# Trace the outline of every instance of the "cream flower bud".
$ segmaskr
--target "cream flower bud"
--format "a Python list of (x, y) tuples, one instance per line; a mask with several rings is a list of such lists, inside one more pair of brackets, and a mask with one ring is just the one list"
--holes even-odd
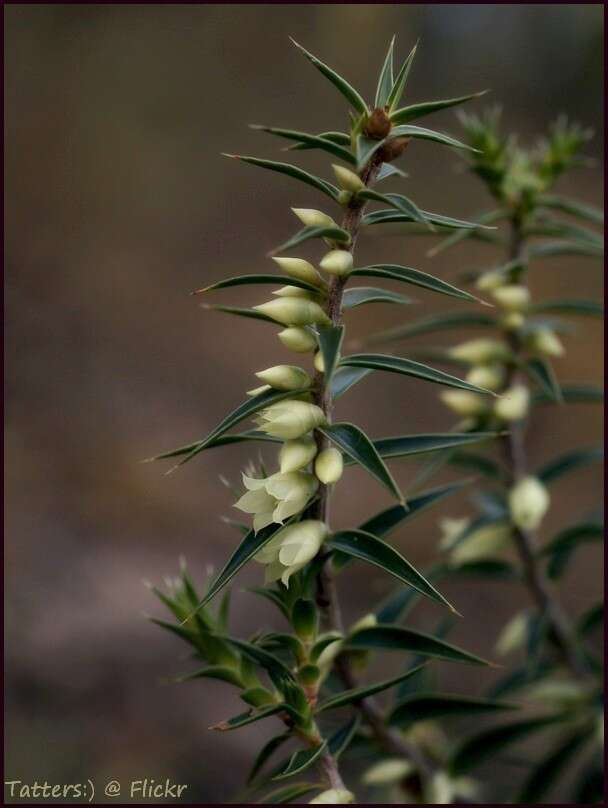
[(329, 319), (319, 304), (313, 301), (300, 298), (287, 297), (273, 300), (253, 308), (258, 311), (285, 325), (291, 325), (300, 326), (314, 324), (329, 324)]
[(342, 476), (344, 466), (342, 454), (338, 449), (332, 447), (324, 450), (319, 453), (316, 459), (314, 468), (317, 478), (326, 485), (336, 483)]
[(309, 804), (352, 804), (355, 798), (353, 793), (344, 789), (329, 789), (318, 795), (309, 802)]
[(304, 437), (296, 440), (287, 441), (283, 444), (279, 453), (279, 464), (281, 473), (296, 471), (305, 467), (315, 456), (317, 452), (317, 448), (315, 440), (311, 437)]
[(538, 528), (549, 507), (550, 499), (547, 489), (538, 479), (532, 476), (520, 479), (511, 490), (508, 499), (511, 518), (515, 525), (524, 530), (534, 530)]
[(480, 395), (468, 391), (456, 390), (449, 390), (440, 393), (440, 399), (448, 408), (459, 415), (466, 417), (474, 417), (484, 414), (487, 410), (487, 405), (485, 399)]
[(289, 349), (299, 353), (306, 353), (315, 350), (317, 346), (317, 341), (311, 332), (301, 327), (290, 327), (279, 332), (277, 336), (284, 346)]
[(325, 415), (320, 407), (304, 401), (294, 400), (288, 400), (276, 403), (265, 409), (260, 411), (255, 419), (259, 429), (270, 436), (285, 440), (290, 440), (299, 438), (316, 427), (326, 423)]
[(315, 295), (310, 291), (296, 286), (286, 285), (272, 292), (272, 294), (278, 297), (292, 297), (313, 300), (315, 299)]
[(373, 787), (378, 786), (388, 786), (396, 784), (400, 782), (406, 777), (414, 772), (414, 767), (411, 762), (402, 758), (388, 758), (377, 763), (365, 771), (362, 778), (362, 783), (367, 786)]
[(246, 391), (246, 396), (253, 397), (259, 395), (262, 393), (266, 392), (271, 389), (270, 385), (266, 384), (259, 387)]
[(325, 283), (320, 275), (314, 267), (308, 261), (299, 258), (285, 257), (273, 257), (273, 259), (285, 273), (291, 277), (316, 286), (323, 287)]
[(353, 254), (346, 250), (337, 249), (329, 252), (324, 256), (320, 263), (320, 267), (328, 273), (340, 276), (348, 275), (352, 271), (353, 265)]
[(427, 804), (452, 804), (454, 796), (454, 786), (452, 780), (445, 772), (439, 771), (433, 775), (427, 789), (426, 800)]
[(498, 340), (490, 338), (478, 338), (460, 344), (449, 350), (449, 355), (456, 359), (473, 364), (483, 364), (499, 360), (503, 360), (507, 358), (509, 354), (507, 346), (502, 342)]
[(522, 285), (514, 284), (509, 284), (493, 289), (491, 294), (494, 300), (504, 309), (508, 311), (520, 312), (526, 309), (529, 305), (531, 296), (528, 288)]
[(483, 273), (477, 280), (476, 285), (480, 291), (491, 291), (503, 285), (508, 281), (504, 274), (498, 270), (492, 270)]
[(466, 376), (466, 381), (473, 385), (493, 391), (497, 391), (503, 384), (505, 377), (505, 366), (497, 362), (485, 365), (479, 365), (472, 368)]
[(511, 311), (505, 314), (500, 321), (500, 325), (505, 329), (509, 331), (515, 331), (519, 329), (525, 324), (525, 316), (520, 312)]
[(377, 625), (377, 616), (373, 613), (369, 613), (356, 621), (350, 628), (348, 633), (353, 634), (364, 629), (374, 627)]
[(319, 655), (316, 663), (319, 668), (324, 674), (328, 673), (332, 666), (334, 661), (342, 649), (344, 643), (344, 639), (336, 639), (325, 646)]
[(525, 418), (529, 410), (530, 396), (528, 388), (521, 384), (515, 384), (505, 391), (499, 399), (494, 403), (494, 412), (497, 417), (505, 421), (517, 421)]
[(356, 173), (342, 166), (336, 164), (332, 164), (332, 169), (341, 188), (352, 193), (356, 193), (366, 187), (365, 184)]
[(243, 483), (247, 491), (235, 504), (236, 508), (246, 513), (254, 515), (253, 526), (256, 532), (274, 522), (281, 523), (286, 519), (302, 511), (317, 489), (318, 483), (314, 476), (304, 472), (297, 471), (288, 473), (278, 473), (266, 478), (256, 478), (243, 474)]
[(336, 222), (328, 215), (318, 210), (314, 209), (292, 208), (293, 213), (296, 215), (305, 226), (333, 227), (337, 227)]
[(456, 540), (468, 527), (470, 523), (470, 519), (466, 517), (459, 518), (443, 517), (438, 523), (442, 534), (440, 539), (439, 546), (439, 550), (448, 550)]
[(544, 326), (534, 331), (530, 337), (530, 346), (532, 350), (546, 356), (559, 357), (564, 354), (564, 348), (561, 342), (553, 330)]
[(280, 579), (284, 585), (288, 587), (290, 576), (302, 568), (317, 555), (322, 544), (328, 534), (327, 526), (323, 522), (316, 520), (303, 520), (279, 530), (267, 544), (254, 556), (254, 560), (267, 565), (266, 574), (266, 581), (270, 582)]
[(338, 194), (337, 199), (337, 203), (345, 207), (349, 204), (352, 198), (353, 194), (350, 192), (345, 190), (341, 190)]
[(301, 390), (310, 386), (312, 381), (309, 375), (301, 368), (291, 365), (277, 365), (256, 373), (256, 377), (273, 388), (281, 390)]
[(495, 647), (496, 652), (501, 656), (505, 656), (523, 647), (527, 640), (528, 634), (528, 616), (523, 612), (516, 615), (504, 626), (496, 642)]
[(325, 365), (323, 355), (321, 351), (317, 351), (314, 356), (313, 363), (315, 369), (320, 373), (325, 373)]
[(509, 545), (511, 537), (511, 525), (506, 522), (502, 522), (481, 527), (461, 542), (457, 543), (450, 553), (450, 562), (456, 566), (481, 560), (495, 558), (501, 554)]

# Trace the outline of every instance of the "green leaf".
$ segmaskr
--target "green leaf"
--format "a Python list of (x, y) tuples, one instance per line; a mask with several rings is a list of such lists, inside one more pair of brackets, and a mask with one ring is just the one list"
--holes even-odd
[(428, 224), (421, 210), (413, 202), (403, 195), (391, 193), (392, 194), (383, 194), (368, 188), (357, 192), (357, 198), (373, 201), (382, 202), (410, 217), (412, 221), (417, 221), (426, 224)]
[(325, 194), (335, 201), (339, 192), (337, 188), (330, 183), (315, 176), (296, 166), (290, 164), (248, 156), (226, 154), (225, 156), (231, 157), (250, 164), (283, 174), (284, 174), (311, 186)]
[(233, 730), (261, 720), (286, 710), (287, 705), (283, 704), (274, 704), (256, 711), (249, 710), (225, 721), (220, 722), (209, 728), (214, 730), (227, 731)]
[(337, 760), (350, 744), (361, 722), (361, 716), (357, 712), (347, 724), (340, 728), (331, 735), (328, 740), (328, 752)]
[(535, 259), (542, 258), (564, 256), (576, 256), (601, 257), (603, 254), (603, 249), (593, 244), (588, 244), (581, 242), (555, 241), (557, 242), (547, 242), (539, 244), (533, 244), (528, 249), (528, 259), (531, 261)]
[(254, 780), (265, 764), (279, 747), (291, 737), (291, 733), (287, 732), (272, 738), (261, 748), (255, 759), (251, 770), (247, 779), (247, 785), (250, 785)]
[(449, 763), (449, 769), (453, 775), (458, 775), (466, 772), (500, 752), (506, 747), (529, 735), (544, 729), (560, 720), (561, 716), (549, 716), (551, 717), (536, 718), (491, 728), (471, 737), (458, 747)]
[(373, 335), (366, 340), (366, 344), (373, 344), (403, 340), (413, 336), (456, 328), (478, 326), (488, 327), (495, 325), (495, 319), (491, 316), (480, 313), (466, 312), (451, 312), (444, 314), (430, 317), (405, 325), (395, 327)]
[(409, 500), (407, 509), (400, 505), (393, 506), (379, 513), (361, 525), (359, 529), (379, 537), (385, 537), (399, 525), (419, 514), (420, 512), (450, 495), (459, 491), (471, 481), (463, 480), (444, 485), (425, 492)]
[(273, 791), (268, 794), (262, 799), (258, 801), (258, 804), (287, 804), (309, 793), (322, 787), (322, 785), (315, 783), (305, 783), (303, 784), (296, 784), (280, 788)]
[(555, 300), (538, 303), (530, 307), (530, 313), (553, 313), (565, 315), (576, 315), (598, 317), (603, 316), (604, 310), (602, 305), (596, 301), (582, 300)]
[(517, 571), (510, 563), (503, 561), (488, 559), (459, 564), (459, 566), (454, 568), (449, 569), (450, 576), (467, 577), (471, 576), (476, 577), (482, 577), (497, 580), (517, 580), (519, 576)]
[[(470, 229), (462, 229), (448, 236), (428, 251), (428, 257), (434, 257), (445, 250), (455, 245), (468, 238), (478, 236), (478, 231)], [(508, 218), (509, 212), (503, 209), (497, 209), (481, 214), (477, 217), (480, 225), (490, 225), (503, 219)]]
[(295, 40), (291, 39), (292, 42), (317, 69), (333, 84), (348, 101), (356, 112), (363, 113), (367, 113), (367, 105), (361, 96), (349, 83), (333, 70), (301, 46)]
[(150, 622), (176, 635), (187, 642), (195, 646), (197, 645), (197, 635), (190, 629), (178, 624), (171, 623), (162, 619), (150, 617)]
[[(603, 402), (603, 389), (593, 385), (579, 384), (571, 384), (569, 385), (561, 385), (562, 400), (566, 403), (599, 403)], [(552, 403), (552, 399), (544, 392), (539, 392), (533, 396), (533, 403), (538, 404)]]
[(281, 286), (285, 284), (302, 288), (317, 294), (319, 293), (319, 288), (295, 278), (273, 274), (251, 274), (224, 279), (208, 286), (197, 290), (191, 294), (200, 294), (211, 291), (226, 288), (244, 285), (250, 285), (269, 284)]
[(374, 153), (384, 145), (385, 140), (378, 140), (369, 138), (363, 134), (358, 134), (355, 142), (356, 156), (356, 165), (358, 170), (360, 170), (367, 164)]
[(384, 107), (387, 103), (394, 82), (393, 69), (393, 56), (395, 37), (393, 35), (379, 77), (375, 97), (374, 104), (375, 108)]
[(310, 226), (306, 226), (284, 243), (272, 250), (272, 254), (276, 254), (285, 252), (313, 238), (321, 238), (326, 239), (331, 242), (335, 242), (339, 244), (348, 244), (350, 241), (350, 235), (345, 231), (338, 227)]
[(290, 611), (280, 593), (276, 590), (263, 587), (251, 587), (246, 590), (252, 593), (264, 598), (277, 607), (288, 621), (290, 620)]
[(593, 522), (584, 522), (567, 528), (559, 532), (541, 551), (541, 556), (550, 556), (547, 570), (549, 577), (554, 579), (560, 577), (564, 571), (572, 554), (581, 543), (599, 541), (603, 539), (604, 530), (603, 525)]
[(333, 377), (331, 385), (332, 395), (333, 399), (335, 400), (342, 396), (352, 387), (372, 372), (366, 369), (356, 368), (338, 367)]
[[(450, 465), (473, 470), (493, 479), (503, 479), (503, 472), (500, 466), (493, 460), (483, 455), (470, 452), (458, 452), (447, 457), (446, 462)], [(499, 437), (499, 433), (495, 433), (493, 437)]]
[(446, 642), (426, 634), (397, 626), (385, 625), (378, 625), (359, 630), (348, 638), (347, 643), (348, 649), (407, 651), (418, 655), (432, 657), (454, 662), (463, 662), (489, 666), (491, 663)]
[(383, 458), (395, 458), (415, 455), (468, 445), (499, 437), (499, 433), (485, 432), (471, 432), (469, 433), (446, 433), (392, 437), (377, 439), (373, 442), (378, 454)]
[[(290, 670), (279, 658), (255, 644), (244, 641), (237, 638), (227, 636), (222, 638), (236, 648), (243, 654), (257, 664), (264, 668), (272, 678), (275, 684), (285, 681), (295, 682), (294, 677)], [(282, 704), (282, 709), (286, 709), (293, 712), (292, 708)]]
[(359, 464), (366, 470), (403, 504), (403, 497), (395, 481), (371, 441), (364, 432), (354, 425), (349, 423), (337, 423), (318, 429), (326, 436), (342, 451), (355, 462)]
[(208, 310), (217, 311), (244, 317), (268, 322), (276, 325), (278, 322), (269, 316), (254, 309), (221, 305), (214, 305), (202, 304), (201, 308)]
[(238, 672), (233, 668), (217, 665), (210, 665), (178, 678), (177, 682), (184, 682), (194, 680), (200, 678), (209, 678), (221, 680), (239, 687), (243, 688), (243, 682)]
[(552, 482), (566, 474), (579, 468), (584, 467), (603, 458), (603, 447), (594, 447), (587, 449), (578, 449), (561, 455), (555, 458), (541, 467), (535, 474), (543, 483), (548, 484)]
[(403, 93), (415, 56), (418, 45), (418, 43), (415, 44), (409, 54), (395, 79), (385, 105), (392, 109), (399, 101)]
[[(401, 618), (418, 599), (419, 593), (414, 589), (400, 586), (381, 602), (375, 611), (375, 614), (377, 623), (386, 624), (394, 623)], [(427, 578), (431, 579), (432, 575), (427, 572)]]
[(529, 374), (539, 385), (546, 395), (556, 402), (561, 404), (562, 400), (561, 390), (558, 382), (552, 367), (547, 359), (537, 357), (529, 359), (525, 364), (525, 369)]
[(459, 97), (420, 103), (410, 105), (394, 111), (390, 116), (392, 123), (396, 125), (403, 124), (440, 110), (451, 107), (482, 96), (489, 91), (486, 90)]
[(247, 400), (222, 420), (204, 439), (168, 452), (158, 455), (152, 459), (157, 460), (180, 456), (184, 456), (181, 463), (187, 462), (201, 451), (209, 447), (213, 442), (234, 426), (269, 405), (293, 396), (293, 391), (287, 391), (269, 390)]
[(343, 358), (339, 366), (356, 367), (362, 367), (370, 369), (397, 373), (454, 388), (495, 396), (491, 391), (478, 387), (456, 377), (415, 361), (395, 356), (379, 354), (353, 354)]
[(463, 714), (471, 717), (480, 713), (504, 710), (515, 709), (516, 705), (491, 700), (439, 693), (418, 693), (399, 702), (393, 709), (388, 718), (388, 725), (402, 728), (407, 727), (413, 723), (441, 717), (446, 717)]
[(418, 672), (425, 665), (420, 665), (397, 676), (387, 680), (369, 685), (364, 685), (359, 687), (344, 691), (323, 701), (317, 708), (317, 712), (322, 712), (327, 710), (339, 708), (348, 704), (357, 703), (369, 697), (395, 686)]
[(389, 163), (382, 163), (382, 164), (376, 178), (376, 182), (379, 182), (392, 176), (407, 177), (407, 174), (393, 164)]
[[(328, 140), (339, 145), (350, 147), (351, 140), (349, 135), (345, 133), (336, 131), (330, 131), (326, 132), (318, 133), (317, 137), (326, 140)], [(315, 147), (307, 143), (300, 142), (288, 147), (288, 150), (308, 150)]]
[(599, 602), (587, 610), (580, 616), (576, 622), (576, 632), (580, 635), (585, 635), (602, 625), (604, 617), (604, 606), (603, 602)]
[[(485, 229), (490, 229), (485, 225), (458, 219), (427, 211), (421, 210), (426, 221), (438, 226), (447, 228), (472, 230)], [(368, 213), (362, 217), (362, 224), (365, 226), (380, 224), (400, 222), (413, 222), (412, 217), (406, 214), (389, 209), (383, 209)]]
[(275, 781), (283, 779), (300, 774), (307, 769), (318, 760), (325, 750), (327, 746), (327, 741), (311, 749), (302, 749), (298, 750), (292, 755), (286, 768), (277, 775), (272, 778)]
[(199, 605), (199, 609), (212, 599), (257, 552), (259, 552), (281, 527), (281, 525), (273, 524), (263, 529), (256, 534), (253, 530), (249, 531), (212, 584), (207, 593)]
[(478, 150), (448, 135), (425, 128), (413, 125), (400, 125), (393, 127), (390, 133), (389, 139), (405, 136), (418, 139), (423, 139), (428, 140), (460, 149), (477, 152)]
[(330, 383), (332, 377), (340, 357), (340, 352), (344, 335), (344, 326), (338, 325), (331, 325), (325, 326), (321, 325), (317, 327), (318, 340), (324, 364), (324, 378), (326, 383)]
[(592, 206), (568, 198), (555, 195), (539, 195), (536, 200), (536, 204), (541, 207), (557, 210), (577, 217), (582, 219), (600, 224), (604, 223), (604, 215), (603, 211)]
[(415, 269), (394, 264), (377, 264), (354, 269), (351, 273), (351, 277), (377, 277), (399, 281), (453, 297), (469, 301), (481, 302), (475, 296), (427, 273)]
[(577, 756), (580, 749), (589, 739), (589, 729), (585, 728), (568, 734), (557, 746), (534, 767), (515, 803), (519, 804), (536, 805), (541, 804), (546, 793), (563, 774), (572, 760)]
[(453, 607), (399, 552), (376, 536), (370, 533), (359, 530), (344, 530), (332, 535), (329, 541), (329, 546), (339, 552), (378, 567), (392, 575), (433, 600), (447, 606), (450, 610), (455, 611)]
[(526, 236), (544, 236), (583, 242), (592, 244), (601, 249), (603, 246), (603, 236), (596, 232), (587, 228), (550, 218), (538, 219), (527, 227), (524, 232)]
[(310, 148), (317, 148), (327, 152), (343, 160), (352, 164), (356, 164), (356, 158), (348, 148), (345, 148), (332, 140), (320, 136), (287, 129), (257, 125), (251, 125), (250, 128), (272, 134), (299, 143), (304, 144)]
[(350, 309), (364, 304), (375, 303), (410, 304), (414, 302), (412, 299), (391, 291), (372, 287), (352, 287), (346, 289), (343, 294), (342, 309)]

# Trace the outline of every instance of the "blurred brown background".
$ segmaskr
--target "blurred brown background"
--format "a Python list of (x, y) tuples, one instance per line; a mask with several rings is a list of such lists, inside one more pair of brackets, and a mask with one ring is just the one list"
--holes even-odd
[[(213, 681), (170, 686), (161, 679), (188, 669), (181, 644), (148, 623), (141, 612), (161, 613), (141, 579), (159, 582), (186, 556), (194, 578), (202, 579), (207, 565), (222, 563), (238, 538), (218, 517), (235, 513), (218, 473), (235, 481), (248, 456), (243, 446), (207, 452), (169, 478), (162, 464), (140, 464), (140, 459), (203, 436), (256, 384), (252, 372), (285, 359), (271, 327), (203, 311), (187, 292), (221, 277), (272, 268), (264, 253), (297, 229), (289, 205), (326, 206), (314, 192), (289, 180), (220, 158), (221, 150), (280, 158), (282, 143), (246, 129), (250, 121), (315, 131), (344, 127), (346, 110), (340, 97), (289, 44), (289, 34), (327, 61), (370, 97), (391, 34), (396, 33), (400, 58), (422, 39), (407, 91), (410, 100), (447, 97), (490, 87), (493, 101), (505, 104), (504, 124), (530, 141), (562, 110), (601, 133), (602, 11), (600, 5), (118, 5), (6, 5), (6, 360), (7, 779), (68, 781), (170, 777), (189, 786), (186, 802), (221, 802), (233, 797), (268, 726), (217, 737), (206, 728), (241, 709), (229, 686)], [(380, 374), (345, 397), (338, 412), (376, 435), (448, 430), (453, 419), (437, 400), (437, 387)], [(471, 217), (488, 202), (456, 153), (419, 141), (407, 152), (405, 192), (428, 210)], [(516, 586), (477, 583), (446, 586), (464, 616), (450, 638), (475, 652), (490, 656), (498, 629), (527, 600)], [(464, 247), (429, 261), (427, 239), (362, 238), (360, 259), (401, 261), (449, 279), (493, 260), (486, 247)], [(529, 436), (534, 464), (564, 448), (597, 443), (602, 430), (600, 407), (544, 408)], [(562, 258), (540, 263), (530, 276), (535, 295), (598, 299), (602, 292), (598, 262)], [(557, 483), (544, 537), (596, 505), (600, 490), (599, 469), (594, 468)], [(558, 369), (562, 380), (601, 380), (601, 326), (580, 320)], [(467, 514), (466, 495), (417, 520), (394, 538), (411, 561), (422, 568), (436, 556), (438, 516)], [(335, 522), (347, 526), (390, 504), (381, 489), (351, 469), (336, 493)], [(375, 306), (350, 313), (351, 336), (454, 305), (421, 291), (415, 310)], [(392, 587), (387, 577), (353, 565), (342, 585), (347, 618), (359, 616)], [(562, 591), (569, 608), (579, 612), (600, 592), (599, 551), (583, 550)], [(236, 580), (234, 629), (243, 634), (280, 620), (264, 603), (240, 589), (262, 578), (255, 564)], [(487, 671), (445, 664), (437, 667), (440, 682), (464, 692), (481, 693), (492, 677)], [(600, 161), (595, 169), (573, 172), (560, 189), (601, 205)], [(218, 292), (216, 301), (250, 306), (267, 298), (270, 290)], [(413, 624), (430, 630), (442, 615), (431, 605), (416, 610)], [(453, 111), (437, 114), (427, 125), (459, 135)], [(402, 460), (391, 465), (404, 488), (415, 474), (415, 463)], [(299, 163), (328, 176), (327, 159), (303, 154)], [(587, 152), (601, 160), (598, 134)], [(318, 258), (318, 246), (301, 253)], [(439, 334), (430, 344), (449, 344)]]

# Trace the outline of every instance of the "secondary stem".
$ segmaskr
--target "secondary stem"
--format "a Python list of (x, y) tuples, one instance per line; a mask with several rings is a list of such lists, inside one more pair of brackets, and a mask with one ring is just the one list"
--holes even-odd
[[(545, 618), (562, 657), (575, 676), (580, 677), (586, 675), (586, 667), (580, 653), (570, 621), (558, 602), (542, 568), (537, 559), (537, 541), (533, 532), (515, 527), (513, 535), (528, 589), (540, 612)], [(524, 435), (524, 423), (516, 422), (508, 433), (502, 440), (503, 450), (511, 485), (527, 475), (527, 459)], [(505, 337), (516, 360), (509, 368), (504, 389), (508, 389), (515, 381), (522, 383), (517, 367), (517, 360), (521, 358), (523, 349), (520, 338), (514, 331), (505, 331)], [(511, 221), (511, 234), (509, 252), (510, 259), (526, 262), (524, 237), (519, 217), (513, 217)]]

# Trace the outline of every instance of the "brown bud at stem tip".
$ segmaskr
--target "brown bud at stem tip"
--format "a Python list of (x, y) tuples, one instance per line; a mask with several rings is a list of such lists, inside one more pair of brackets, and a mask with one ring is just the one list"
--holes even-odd
[(372, 112), (367, 121), (364, 131), (367, 136), (373, 139), (381, 139), (387, 136), (391, 128), (391, 122), (385, 110), (381, 108), (375, 108)]
[(397, 137), (384, 145), (381, 149), (381, 156), (383, 161), (388, 163), (397, 159), (405, 150), (411, 140), (411, 137)]

